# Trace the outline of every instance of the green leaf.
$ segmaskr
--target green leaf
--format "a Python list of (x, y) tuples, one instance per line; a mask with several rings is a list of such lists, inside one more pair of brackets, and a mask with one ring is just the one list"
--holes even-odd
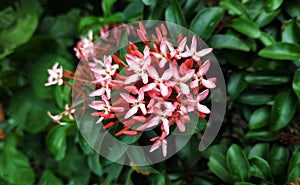
[(269, 11), (273, 11), (279, 8), (283, 2), (283, 0), (267, 0), (266, 2), (267, 10)]
[(98, 153), (94, 152), (94, 153), (88, 155), (88, 165), (92, 172), (97, 175), (100, 176), (104, 175), (103, 174), (103, 168), (100, 162), (100, 157)]
[(300, 152), (295, 153), (297, 154), (293, 154), (293, 155), (289, 161), (288, 174), (291, 172), (294, 167), (299, 166), (300, 162)]
[(2, 153), (0, 160), (0, 164), (1, 168), (0, 173), (0, 177), (4, 179), (10, 184), (16, 184), (29, 185), (33, 184), (35, 179), (35, 175), (26, 156), (19, 151), (17, 149), (17, 139), (16, 137), (11, 135), (7, 138), (3, 148)]
[(271, 112), (269, 107), (268, 107), (265, 106), (258, 109), (254, 112), (253, 113), (250, 118), (249, 123), (249, 128), (252, 129), (257, 129), (262, 127), (268, 124), (269, 119), (270, 115), (270, 111)]
[(300, 24), (295, 20), (291, 20), (293, 21), (288, 22), (285, 26), (282, 32), (282, 41), (285, 42), (295, 44), (300, 43)]
[(269, 153), (269, 143), (259, 143), (257, 144), (253, 147), (252, 148), (249, 152), (248, 155), (248, 159), (250, 160), (255, 157), (266, 158), (268, 157)]
[(245, 80), (246, 82), (258, 85), (276, 85), (288, 83), (290, 79), (289, 76), (277, 75), (272, 75), (266, 74), (263, 72), (252, 72), (254, 73), (249, 73), (245, 75)]
[(3, 53), (0, 53), (0, 59), (3, 58), (9, 54), (12, 53), (15, 48), (27, 42), (32, 36), (36, 29), (38, 25), (38, 16), (35, 14), (27, 14), (23, 12), (18, 12), (18, 16), (16, 24), (0, 32), (0, 47), (4, 48), (4, 49)]
[(165, 0), (157, 0), (159, 1), (155, 1), (157, 2), (151, 6), (150, 14), (149, 15), (147, 20), (160, 20), (162, 16), (163, 13)]
[(15, 24), (17, 19), (17, 16), (15, 12), (12, 7), (8, 7), (0, 11), (0, 33), (3, 30), (7, 29)]
[[(178, 155), (183, 164), (187, 167), (190, 164), (194, 162), (200, 158), (200, 153), (198, 149), (199, 141), (196, 136), (195, 138), (196, 135), (193, 135), (190, 139), (178, 153)], [(177, 142), (176, 143), (177, 145)]]
[(257, 172), (259, 173), (253, 174), (257, 177), (261, 178), (265, 180), (271, 180), (272, 178), (270, 166), (268, 162), (262, 158), (258, 157), (255, 157), (251, 159), (250, 164), (251, 162), (251, 167), (255, 169), (256, 173)]
[[(50, 119), (47, 114), (47, 110), (52, 109), (52, 104), (43, 100), (39, 99), (30, 89), (26, 88), (27, 89), (20, 89), (19, 92), (18, 92), (14, 94), (14, 98), (12, 99), (10, 108), (11, 110), (11, 115), (12, 117), (21, 128), (29, 132), (35, 133), (39, 132), (45, 128), (49, 123)], [(22, 108), (19, 108), (21, 104)]]
[(149, 6), (149, 5), (153, 4), (156, 0), (142, 0), (142, 1), (144, 4)]
[(208, 44), (211, 47), (217, 49), (223, 49), (223, 48), (236, 50), (245, 51), (250, 51), (250, 48), (242, 41), (237, 37), (235, 36), (229, 35), (225, 35), (217, 34), (215, 35), (214, 35), (209, 39)]
[(243, 4), (236, 0), (225, 0), (220, 2), (220, 6), (228, 10), (230, 14), (235, 15), (246, 16), (247, 18), (249, 17), (248, 12), (246, 8)]
[(300, 165), (298, 165), (294, 167), (288, 175), (288, 182), (297, 182), (297, 180), (300, 176)]
[(288, 43), (282, 42), (281, 42), (274, 44), (270, 45), (259, 51), (258, 55), (262, 57), (273, 59), (282, 60), (299, 60), (300, 58), (300, 46)]
[(231, 25), (232, 28), (241, 33), (246, 35), (251, 38), (257, 38), (259, 37), (261, 33), (258, 27), (255, 23), (248, 19), (240, 17), (241, 18), (237, 18), (233, 19), (233, 21)]
[(207, 8), (200, 11), (192, 21), (190, 26), (190, 30), (194, 32), (205, 40), (209, 39), (214, 30), (223, 17), (224, 15), (224, 9), (219, 7), (210, 7), (212, 8)]
[(292, 18), (296, 18), (298, 21), (300, 18), (300, 10), (299, 12), (300, 6), (300, 1), (296, 0), (288, 0), (290, 1), (286, 1), (284, 4), (284, 7), (286, 11)]
[(165, 12), (165, 19), (167, 22), (171, 22), (182, 26), (186, 26), (186, 22), (181, 6), (177, 0), (171, 0), (169, 5)]
[(232, 178), (235, 182), (238, 181), (242, 182), (247, 181), (247, 180), (249, 177), (249, 168), (250, 168), (248, 159), (247, 159), (245, 154), (239, 146), (235, 144), (233, 144), (228, 150), (226, 156), (226, 162), (230, 173)]
[(134, 18), (136, 19), (143, 14), (143, 6), (144, 6), (142, 2), (140, 1), (136, 1), (131, 3), (124, 9), (123, 14), (123, 20), (127, 21)]
[(289, 155), (289, 151), (286, 148), (275, 144), (272, 148), (270, 152), (269, 159), (269, 161), (268, 159), (271, 169), (272, 173), (274, 177), (282, 175), (284, 175), (285, 172), (286, 174), (286, 168), (288, 164)]
[(210, 171), (211, 171), (217, 176), (224, 181), (230, 184), (232, 183), (232, 179), (227, 168), (225, 156), (223, 154), (219, 153), (214, 153), (213, 155), (209, 157), (208, 168), (209, 166)]
[(261, 12), (258, 17), (254, 20), (256, 24), (260, 27), (264, 27), (265, 26), (274, 20), (274, 18), (276, 18), (281, 11), (282, 10), (278, 10), (276, 11), (269, 12), (263, 11)]
[(268, 46), (276, 43), (276, 42), (272, 36), (264, 32), (261, 32), (261, 34), (258, 39), (266, 46)]
[(235, 182), (234, 185), (257, 185), (249, 182)]
[(112, 11), (111, 13), (112, 8), (116, 1), (117, 0), (102, 0), (101, 3), (102, 9), (105, 17), (109, 17), (110, 14), (111, 16)]
[(247, 86), (247, 83), (243, 80), (244, 78), (244, 73), (238, 72), (239, 73), (234, 73), (230, 75), (227, 85), (227, 90), (229, 97), (233, 100), (235, 100)]
[(258, 92), (244, 92), (246, 93), (241, 93), (243, 94), (239, 97), (238, 102), (243, 103), (241, 104), (252, 105), (261, 105), (265, 104), (269, 102), (273, 99), (273, 95), (268, 93)]
[(38, 184), (41, 185), (49, 185), (53, 184), (58, 185), (63, 185), (63, 181), (54, 175), (52, 171), (51, 173), (51, 171), (46, 169), (43, 173), (43, 174)]
[(300, 101), (300, 69), (297, 70), (297, 72), (296, 70), (294, 74), (292, 86), (293, 90), (297, 96)]
[(278, 133), (276, 132), (272, 132), (268, 131), (267, 132), (265, 128), (262, 128), (262, 130), (251, 130), (247, 132), (244, 136), (245, 139), (252, 139), (262, 141), (270, 141), (277, 140), (278, 138)]
[(165, 180), (166, 182), (165, 175), (163, 174), (157, 174), (154, 178), (151, 184), (154, 185), (165, 185), (166, 184)]
[(63, 159), (65, 157), (67, 148), (66, 132), (67, 132), (71, 125), (66, 125), (62, 126), (60, 125), (56, 125), (56, 126), (52, 128), (46, 137), (46, 142), (47, 146), (51, 152), (55, 157), (58, 161)]
[(133, 180), (132, 182), (131, 176), (134, 171), (132, 168), (128, 171), (126, 180), (125, 185), (134, 185)]
[(66, 157), (61, 161), (58, 164), (58, 173), (61, 175), (65, 177), (65, 179), (69, 181), (69, 182), (64, 184), (75, 185), (88, 185), (90, 177), (91, 174), (86, 162), (86, 158), (78, 150), (76, 145), (74, 145), (69, 147)]
[(271, 122), (272, 123), (270, 126), (271, 130), (273, 131), (277, 131), (285, 127), (292, 119), (296, 109), (297, 101), (295, 101), (295, 97), (293, 93), (290, 91), (286, 91), (288, 92), (281, 92), (277, 94), (274, 100), (274, 104), (272, 105)]
[(118, 179), (119, 176), (123, 168), (123, 165), (117, 163), (113, 163), (110, 167), (108, 175), (105, 181), (105, 185), (110, 185), (114, 180)]

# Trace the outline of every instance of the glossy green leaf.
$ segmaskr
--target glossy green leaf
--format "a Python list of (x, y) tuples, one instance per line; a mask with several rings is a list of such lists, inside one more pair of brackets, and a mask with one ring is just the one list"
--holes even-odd
[(266, 158), (268, 157), (269, 151), (269, 143), (259, 143), (257, 144), (251, 148), (251, 149), (248, 154), (248, 159), (251, 159), (255, 157)]
[(48, 185), (52, 184), (59, 185), (63, 185), (63, 181), (54, 175), (53, 172), (52, 172), (49, 170), (45, 170), (38, 184), (39, 185)]
[(211, 156), (215, 154), (213, 153), (226, 153), (226, 152), (228, 148), (225, 144), (221, 143), (220, 144), (216, 144), (208, 147), (207, 149), (203, 151), (201, 156), (203, 156), (203, 157), (208, 159)]
[(277, 131), (285, 127), (292, 119), (295, 112), (296, 107), (297, 103), (295, 100), (296, 97), (294, 95), (291, 91), (286, 91), (288, 92), (281, 92), (277, 94), (274, 100), (274, 104), (272, 105), (271, 122), (272, 123), (270, 126), (271, 130), (276, 131)]
[(234, 144), (228, 149), (226, 156), (226, 160), (227, 166), (231, 175), (232, 179), (236, 182), (243, 182), (248, 180), (249, 176), (249, 168), (250, 168), (248, 159), (247, 159), (245, 154), (244, 152), (238, 145)]
[(166, 184), (165, 180), (166, 182), (164, 174), (157, 174), (154, 178), (151, 184), (154, 185), (165, 185)]
[(296, 70), (298, 71), (295, 71), (293, 79), (292, 87), (294, 92), (298, 97), (299, 101), (300, 99), (300, 70)]
[(109, 17), (107, 16), (111, 15), (112, 11), (111, 13), (112, 8), (116, 1), (117, 0), (102, 0), (101, 3), (102, 9), (105, 17)]
[(210, 7), (212, 8), (207, 8), (200, 11), (192, 21), (190, 26), (190, 30), (194, 32), (199, 36), (205, 40), (207, 40), (211, 35), (219, 22), (220, 22), (223, 17), (224, 13), (224, 9), (219, 7)]
[(125, 185), (134, 185), (133, 180), (132, 182), (131, 176), (134, 171), (133, 169), (130, 169), (127, 174), (127, 176), (126, 180)]
[(46, 137), (46, 143), (49, 149), (52, 153), (55, 156), (56, 160), (61, 160), (65, 157), (66, 153), (67, 146), (66, 135), (67, 130), (70, 128), (70, 125), (66, 125), (62, 126), (60, 125), (56, 125), (58, 126), (53, 127)]
[(100, 162), (100, 155), (98, 153), (94, 152), (94, 153), (88, 155), (88, 165), (92, 172), (99, 176), (102, 176), (103, 174), (103, 167), (101, 163)]
[(288, 173), (290, 173), (295, 166), (299, 166), (300, 164), (300, 152), (295, 153), (297, 154), (293, 154), (293, 155), (289, 161)]
[[(196, 135), (192, 136), (188, 142), (182, 147), (178, 153), (178, 155), (181, 160), (183, 164), (183, 165), (187, 167), (190, 164), (196, 161), (200, 158), (200, 153), (198, 149), (199, 144), (199, 140), (194, 136)], [(179, 140), (179, 144), (176, 142), (177, 149), (178, 148), (178, 144), (180, 146), (182, 145)]]
[(273, 11), (279, 8), (283, 2), (283, 0), (267, 0), (266, 3), (267, 8), (269, 11)]
[(217, 34), (215, 35), (214, 35), (209, 39), (208, 44), (210, 47), (218, 49), (223, 49), (223, 48), (236, 50), (245, 51), (249, 51), (250, 49), (246, 44), (237, 37), (235, 36), (229, 35), (225, 35)]
[(267, 25), (271, 22), (278, 16), (281, 11), (279, 10), (270, 12), (262, 11), (259, 15), (254, 21), (259, 27), (263, 27)]
[(258, 55), (262, 57), (267, 58), (281, 60), (299, 60), (300, 58), (300, 46), (288, 43), (280, 42), (275, 44), (270, 45), (259, 51)]
[(249, 182), (235, 182), (234, 185), (257, 185)]
[(275, 39), (270, 35), (264, 32), (262, 32), (258, 39), (266, 46), (268, 46), (276, 43)]
[(227, 86), (227, 90), (229, 97), (233, 100), (235, 100), (240, 94), (247, 86), (247, 83), (243, 80), (244, 78), (244, 73), (239, 73), (241, 72), (232, 74), (231, 75), (228, 81)]
[(211, 171), (217, 176), (224, 181), (230, 184), (232, 183), (232, 179), (227, 168), (226, 161), (226, 159), (224, 155), (220, 153), (215, 153), (209, 157), (209, 158), (208, 166), (210, 170)]
[(142, 2), (140, 1), (136, 1), (131, 3), (124, 9), (123, 14), (123, 20), (129, 20), (134, 18), (136, 19), (140, 16), (142, 15), (143, 11), (143, 6), (144, 6)]
[(170, 3), (170, 7), (169, 5), (165, 12), (165, 19), (167, 22), (171, 22), (179, 25), (184, 26), (186, 25), (186, 21), (181, 7), (179, 2), (177, 1), (179, 0), (171, 0)]
[(282, 41), (285, 42), (295, 44), (299, 44), (300, 42), (300, 25), (297, 21), (293, 20), (289, 22), (285, 25), (285, 26), (282, 32)]
[(150, 13), (148, 17), (148, 20), (160, 20), (162, 16), (163, 13), (165, 0), (157, 0), (159, 1), (155, 1), (157, 2), (149, 8), (151, 8)]
[[(50, 120), (49, 116), (47, 115), (47, 111), (52, 109), (53, 105), (46, 101), (42, 100), (36, 96), (34, 92), (33, 92), (28, 88), (24, 89), (23, 89), (18, 92), (14, 94), (14, 98), (11, 102), (11, 115), (12, 117), (17, 123), (21, 128), (29, 132), (36, 133), (41, 131), (42, 130), (49, 124)], [(21, 104), (22, 108), (19, 108)]]
[(252, 129), (257, 129), (262, 127), (268, 124), (269, 119), (270, 115), (270, 111), (271, 112), (269, 107), (262, 107), (258, 109), (254, 112), (253, 113), (250, 118), (249, 123), (249, 128)]
[(183, 6), (183, 10), (184, 14), (187, 18), (191, 17), (189, 16), (194, 14), (193, 13), (196, 11), (196, 7), (200, 5), (200, 6), (204, 6), (204, 0), (186, 0)]
[(248, 12), (246, 8), (243, 4), (236, 0), (225, 0), (220, 2), (220, 6), (230, 11), (228, 12), (233, 15), (237, 15), (249, 17)]
[(300, 6), (300, 1), (296, 0), (288, 0), (290, 1), (286, 1), (284, 4), (284, 7), (286, 11), (292, 18), (296, 18), (298, 21), (300, 18), (300, 10), (299, 12)]
[(115, 180), (118, 178), (124, 166), (120, 164), (116, 163), (113, 163), (110, 167), (110, 169), (107, 177), (105, 181), (105, 185), (109, 185)]
[(91, 171), (89, 170), (85, 156), (79, 151), (76, 145), (73, 145), (68, 148), (67, 153), (65, 158), (58, 163), (58, 168), (57, 172), (66, 179), (67, 183), (64, 184), (81, 185), (88, 185), (91, 174)]
[(258, 92), (244, 92), (246, 93), (242, 93), (237, 101), (243, 104), (250, 105), (261, 105), (266, 104), (273, 99), (273, 95), (268, 93)]
[(269, 161), (268, 159), (271, 169), (272, 173), (274, 177), (280, 175), (281, 175), (284, 173), (286, 173), (286, 168), (288, 164), (289, 156), (289, 152), (285, 147), (277, 145), (273, 145), (273, 146), (270, 152), (269, 159)]
[(250, 162), (252, 167), (256, 170), (258, 171), (258, 173), (256, 177), (258, 177), (264, 179), (265, 181), (267, 180), (271, 180), (272, 178), (270, 166), (268, 162), (264, 159), (259, 157), (256, 157), (252, 158)]
[(249, 73), (245, 75), (245, 81), (249, 83), (260, 85), (275, 85), (288, 83), (290, 79), (289, 76), (271, 75), (265, 74), (261, 72), (252, 72), (254, 73)]
[(261, 33), (258, 27), (255, 23), (248, 19), (244, 18), (240, 17), (242, 18), (237, 18), (233, 19), (231, 26), (233, 28), (237, 31), (241, 33), (246, 35), (251, 38), (257, 38), (259, 37)]
[(8, 184), (16, 184), (29, 185), (33, 184), (35, 179), (35, 175), (33, 169), (32, 169), (28, 159), (27, 158), (24, 154), (17, 150), (17, 138), (14, 136), (9, 136), (7, 139), (5, 144), (3, 148), (0, 160), (0, 164), (1, 168), (0, 173), (0, 177), (8, 182)]
[(279, 133), (275, 132), (266, 131), (266, 129), (261, 129), (263, 130), (251, 130), (247, 132), (244, 136), (245, 139), (252, 139), (262, 141), (273, 141), (278, 139), (278, 134)]
[(288, 175), (288, 182), (297, 182), (297, 178), (298, 180), (300, 176), (300, 165), (298, 165), (294, 167)]
[(153, 4), (156, 0), (142, 0), (142, 1), (144, 4), (149, 6), (149, 5)]
[(8, 7), (0, 11), (0, 32), (5, 29), (9, 28), (9, 27), (14, 25), (16, 23), (17, 17), (17, 16), (15, 12), (12, 7)]

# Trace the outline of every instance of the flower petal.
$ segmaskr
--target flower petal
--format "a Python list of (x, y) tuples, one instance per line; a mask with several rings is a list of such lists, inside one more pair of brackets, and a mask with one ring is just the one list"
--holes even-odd
[(200, 66), (202, 67), (199, 68), (199, 73), (202, 77), (203, 76), (206, 74), (210, 67), (210, 60), (206, 60), (204, 64)]
[(211, 80), (210, 79), (206, 80), (207, 79), (202, 79), (202, 82), (203, 86), (207, 87), (207, 88), (211, 89), (216, 87), (215, 83)]
[(165, 81), (166, 80), (168, 80), (173, 77), (173, 69), (169, 69), (165, 71), (162, 76), (161, 79)]
[(137, 113), (138, 109), (138, 108), (137, 104), (136, 106), (134, 106), (126, 113), (125, 118), (125, 119), (129, 118), (136, 113)]
[(137, 102), (137, 99), (134, 97), (128, 94), (124, 93), (120, 93), (121, 97), (127, 102), (129, 103), (133, 103)]
[(129, 84), (135, 82), (139, 80), (139, 75), (138, 74), (134, 74), (126, 78), (125, 82), (123, 83), (125, 84)]
[(165, 140), (162, 140), (162, 153), (165, 158), (167, 154), (167, 140), (163, 139)]
[(180, 90), (181, 90), (184, 95), (185, 93), (185, 95), (190, 93), (190, 90), (188, 85), (184, 83), (179, 83)]
[(150, 77), (154, 79), (158, 79), (159, 77), (159, 76), (156, 70), (153, 66), (149, 66), (147, 69), (147, 71)]
[(206, 114), (210, 114), (210, 111), (206, 106), (199, 103), (198, 102), (197, 107), (199, 112)]

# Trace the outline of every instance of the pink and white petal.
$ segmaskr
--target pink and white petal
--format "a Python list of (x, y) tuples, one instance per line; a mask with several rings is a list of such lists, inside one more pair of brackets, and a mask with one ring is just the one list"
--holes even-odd
[(190, 93), (190, 90), (188, 85), (184, 83), (179, 83), (180, 91), (181, 89), (182, 93), (186, 95)]
[(190, 50), (191, 51), (194, 53), (196, 51), (197, 47), (197, 37), (195, 36), (193, 36)]
[(100, 96), (104, 94), (104, 90), (106, 89), (102, 88), (99, 88), (101, 89), (98, 89), (89, 94), (89, 96), (93, 97), (96, 96)]
[(169, 123), (168, 119), (164, 118), (162, 118), (163, 124), (163, 128), (166, 133), (166, 135), (169, 135)]
[(202, 79), (202, 83), (204, 87), (205, 86), (207, 88), (211, 89), (216, 87), (215, 83), (214, 82), (210, 80)]
[(96, 124), (98, 124), (103, 121), (104, 117), (100, 117), (96, 122)]
[(201, 57), (205, 56), (212, 52), (213, 49), (211, 48), (205, 48), (207, 49), (203, 49), (198, 52), (197, 53), (198, 56)]
[(162, 140), (162, 153), (165, 158), (167, 155), (167, 140), (163, 139), (165, 140)]
[(147, 113), (146, 107), (145, 104), (139, 104), (139, 106), (143, 114), (146, 115)]
[(161, 79), (165, 81), (171, 79), (173, 76), (173, 69), (169, 69), (165, 71), (162, 76)]
[(169, 94), (168, 90), (169, 91), (168, 87), (163, 83), (161, 83), (159, 84), (160, 90), (160, 92), (163, 97), (165, 97)]
[(140, 89), (137, 101), (139, 102), (143, 100), (144, 100), (144, 92), (145, 91), (141, 90)]
[(187, 81), (191, 79), (194, 75), (195, 74), (195, 70), (193, 69), (191, 70), (186, 71), (182, 74), (186, 74), (182, 77), (182, 81), (186, 82)]
[(159, 124), (160, 120), (160, 118), (159, 117), (156, 117), (152, 118), (149, 122), (145, 124), (146, 128), (150, 128), (154, 126), (157, 126)]
[(159, 76), (156, 70), (153, 66), (149, 66), (147, 69), (147, 71), (150, 77), (154, 79), (158, 79), (159, 77)]
[(134, 97), (128, 94), (124, 93), (120, 93), (121, 97), (127, 102), (129, 103), (133, 103), (137, 102), (137, 99)]
[(180, 132), (185, 132), (185, 125), (181, 120), (177, 120), (176, 123), (177, 126)]
[(145, 122), (147, 118), (144, 116), (133, 116), (132, 119), (137, 121), (140, 122)]
[(197, 98), (197, 102), (203, 101), (208, 95), (209, 93), (209, 89), (207, 89), (205, 90), (199, 94), (198, 94)]
[(153, 90), (155, 87), (156, 89), (157, 84), (155, 83), (152, 83), (148, 84), (142, 87), (141, 89), (145, 92)]
[(167, 110), (174, 111), (175, 109), (175, 108), (171, 102), (164, 101), (163, 103), (166, 109)]
[(178, 49), (180, 52), (184, 50), (187, 40), (187, 37), (184, 37), (180, 43), (179, 42)]
[(111, 110), (115, 112), (124, 112), (124, 107), (112, 107)]
[(124, 84), (129, 84), (135, 82), (139, 80), (139, 75), (138, 74), (134, 74), (126, 78), (126, 81), (125, 79)]
[(156, 140), (152, 146), (151, 147), (149, 151), (150, 152), (152, 152), (158, 149), (161, 145), (161, 141), (160, 140)]
[(210, 111), (206, 106), (199, 103), (198, 102), (197, 107), (198, 111), (205, 114), (210, 114)]
[(136, 113), (137, 113), (138, 109), (138, 106), (136, 105), (132, 107), (125, 115), (125, 119), (129, 118)]
[(199, 86), (199, 81), (200, 80), (196, 79), (191, 82), (189, 83), (191, 84), (189, 84), (191, 88), (195, 88)]
[(124, 89), (133, 94), (138, 94), (139, 91), (138, 90), (135, 86), (131, 85), (133, 86), (128, 86), (124, 87)]
[(148, 83), (148, 74), (144, 73), (141, 74), (141, 75), (143, 83), (146, 84)]
[(159, 63), (159, 67), (162, 68), (164, 67), (168, 60), (164, 57), (161, 57), (161, 59)]
[(202, 77), (203, 76), (206, 74), (210, 67), (210, 60), (207, 60), (204, 62), (205, 63), (201, 65), (199, 69), (199, 73)]

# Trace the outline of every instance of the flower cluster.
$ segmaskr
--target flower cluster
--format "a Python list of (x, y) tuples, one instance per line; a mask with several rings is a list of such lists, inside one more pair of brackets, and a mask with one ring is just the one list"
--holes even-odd
[[(185, 132), (185, 126), (190, 120), (190, 113), (197, 113), (201, 119), (211, 112), (208, 107), (202, 104), (203, 100), (209, 95), (209, 89), (215, 88), (216, 78), (212, 78), (206, 79), (205, 76), (210, 67), (210, 60), (202, 61), (203, 57), (211, 53), (211, 48), (197, 50), (197, 37), (193, 37), (189, 47), (187, 43), (188, 38), (179, 34), (176, 48), (167, 38), (167, 28), (162, 24), (160, 29), (156, 27), (156, 35), (152, 35), (153, 42), (149, 41), (146, 30), (140, 22), (137, 34), (144, 44), (142, 48), (131, 42), (127, 47), (127, 54), (120, 56), (116, 54), (111, 56), (104, 56), (100, 59), (95, 59), (89, 64), (90, 68), (94, 75), (95, 79), (93, 82), (97, 88), (89, 95), (96, 98), (89, 106), (97, 111), (91, 115), (99, 117), (97, 124), (105, 120), (104, 128), (107, 129), (117, 124), (123, 124), (123, 128), (115, 134), (116, 136), (125, 135), (135, 136), (141, 132), (156, 127), (161, 128), (158, 136), (150, 139), (153, 144), (149, 151), (151, 152), (162, 146), (163, 156), (167, 156), (167, 137), (170, 133), (170, 127), (175, 124), (180, 132)], [(125, 61), (120, 60), (123, 56)]]

